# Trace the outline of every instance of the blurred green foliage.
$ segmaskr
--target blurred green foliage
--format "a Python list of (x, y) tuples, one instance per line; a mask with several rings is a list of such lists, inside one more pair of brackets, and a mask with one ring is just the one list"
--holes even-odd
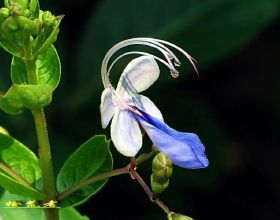
[[(231, 82), (228, 88), (215, 88), (219, 93), (224, 95), (220, 100), (210, 99), (208, 93), (213, 92), (215, 86), (223, 85), (223, 77), (210, 81), (216, 75), (210, 70), (214, 66), (235, 55), (256, 40), (260, 34), (276, 21), (279, 16), (280, 0), (192, 0), (140, 0), (102, 0), (96, 1), (84, 0), (76, 1), (72, 0), (50, 1), (40, 2), (41, 9), (50, 9), (56, 13), (66, 15), (62, 23), (60, 36), (56, 45), (62, 64), (62, 78), (61, 83), (54, 95), (54, 102), (47, 109), (47, 115), (56, 171), (60, 168), (64, 160), (82, 143), (94, 134), (104, 132), (101, 128), (99, 114), (99, 105), (102, 86), (100, 75), (101, 62), (107, 50), (117, 42), (131, 37), (146, 36), (161, 38), (174, 43), (188, 51), (197, 60), (200, 71), (200, 80), (196, 79), (190, 65), (182, 59), (181, 77), (173, 81), (167, 70), (161, 68), (160, 80), (146, 93), (157, 105), (162, 112), (167, 123), (179, 130), (197, 133), (205, 144), (210, 166), (204, 170), (184, 170), (175, 167), (170, 188), (161, 196), (172, 210), (187, 214), (198, 220), (203, 220), (203, 209), (195, 205), (204, 203), (197, 198), (208, 198), (206, 206), (213, 207), (212, 215), (219, 219), (224, 219), (214, 214), (219, 212), (219, 207), (211, 206), (221, 183), (230, 163), (238, 163), (239, 158), (231, 148), (238, 144), (232, 142), (229, 132), (231, 125), (225, 125), (219, 108), (224, 109), (228, 108), (233, 111), (234, 97), (240, 98), (244, 91), (239, 91), (239, 96), (234, 96), (239, 82)], [(83, 213), (97, 219), (135, 219), (164, 219), (165, 217), (156, 207), (149, 203), (147, 197), (136, 184), (124, 177), (112, 178), (106, 188), (80, 208)], [(8, 129), (11, 134), (28, 146), (37, 144), (30, 115), (10, 117), (0, 112), (0, 125)], [(8, 68), (12, 58), (0, 50), (0, 91), (5, 91), (11, 85)], [(129, 160), (121, 156), (111, 147), (116, 162), (115, 167), (126, 164)], [(113, 82), (115, 83), (128, 59), (124, 59), (117, 68), (113, 69)], [(266, 214), (241, 215), (239, 219), (259, 219), (267, 215), (274, 220), (275, 214)], [(148, 182), (152, 164), (148, 163), (139, 169)], [(233, 134), (242, 144), (237, 149), (247, 143), (244, 139), (239, 140), (238, 132), (249, 133), (241, 126)], [(236, 72), (228, 70), (217, 76), (233, 74), (246, 74), (241, 65)], [(143, 151), (149, 150), (151, 144), (147, 141)], [(209, 83), (213, 83), (213, 87), (209, 87)], [(233, 219), (229, 215), (226, 219)], [(207, 76), (210, 71), (213, 75)], [(186, 76), (185, 72), (191, 72)], [(229, 90), (233, 93), (224, 92)]]

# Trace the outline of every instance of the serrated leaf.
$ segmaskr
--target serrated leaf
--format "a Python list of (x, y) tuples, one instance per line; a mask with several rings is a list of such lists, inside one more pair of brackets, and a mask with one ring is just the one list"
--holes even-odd
[[(38, 159), (34, 153), (21, 143), (15, 139), (9, 136), (0, 133), (0, 161), (26, 180), (31, 184), (35, 185), (37, 181), (41, 178), (41, 172)], [(39, 199), (43, 198), (42, 193), (27, 186), (21, 183), (6, 173), (2, 170), (0, 170), (0, 185), (6, 189), (13, 193), (17, 193), (17, 194), (29, 197)]]
[[(97, 135), (90, 139), (78, 148), (69, 158), (65, 163), (59, 173), (57, 180), (57, 188), (60, 193), (79, 182), (88, 178), (88, 177), (112, 170), (112, 158), (111, 154), (109, 150), (109, 143), (104, 135)], [(82, 188), (74, 192), (67, 197), (62, 201), (62, 207), (73, 206), (78, 205), (84, 202), (97, 192), (104, 186), (108, 179), (106, 179), (99, 181)]]
[[(38, 84), (41, 85), (46, 85), (46, 84), (51, 86), (53, 91), (58, 86), (60, 79), (61, 72), (61, 68), (60, 61), (58, 55), (54, 46), (51, 46), (46, 52), (42, 53), (38, 56), (38, 58), (36, 61), (36, 72), (38, 80)], [(13, 83), (21, 85), (24, 84), (28, 84), (28, 79), (25, 64), (21, 58), (17, 57), (14, 56), (12, 61), (11, 68), (11, 75)]]
[[(6, 202), (11, 201), (26, 201), (26, 199), (22, 197), (16, 195), (10, 194), (10, 193), (6, 191), (2, 196), (0, 200), (0, 219), (8, 220), (12, 220), (19, 219), (19, 215), (20, 216), (20, 220), (45, 220), (44, 212), (43, 209), (25, 208), (6, 208)], [(77, 210), (72, 207), (67, 207), (69, 208), (63, 208), (59, 209), (59, 212), (60, 220), (89, 220), (89, 218), (85, 216), (82, 216)]]

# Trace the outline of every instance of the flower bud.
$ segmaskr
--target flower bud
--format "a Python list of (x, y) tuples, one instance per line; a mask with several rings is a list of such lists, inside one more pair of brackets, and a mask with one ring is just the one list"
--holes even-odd
[(0, 8), (0, 22), (4, 21), (7, 17), (8, 19), (9, 13), (9, 9), (5, 8)]
[(168, 215), (168, 220), (194, 220), (192, 218), (181, 214), (173, 213), (173, 212), (169, 214)]
[(29, 9), (25, 9), (24, 11), (23, 9), (22, 16), (29, 18), (31, 15), (31, 13)]
[(24, 10), (28, 8), (29, 6), (29, 0), (5, 0), (5, 7), (9, 8), (7, 7), (11, 6), (14, 7), (14, 6), (21, 9), (22, 10)]
[(172, 167), (172, 161), (163, 153), (161, 152), (155, 156), (152, 163), (152, 170), (154, 178), (157, 182), (166, 182), (172, 175), (173, 170)]
[(164, 191), (168, 188), (169, 183), (169, 179), (168, 179), (164, 182), (157, 182), (155, 179), (153, 173), (151, 176), (151, 186), (153, 193), (158, 194), (162, 193)]
[(43, 25), (48, 26), (48, 27), (56, 25), (54, 23), (55, 19), (56, 20), (55, 18), (50, 11), (45, 11), (44, 13), (43, 11), (42, 17)]
[(29, 34), (34, 36), (38, 35), (39, 29), (39, 25), (37, 23), (30, 19), (23, 16), (16, 16), (15, 18), (18, 24), (18, 27), (22, 29), (25, 32), (23, 33)]
[(14, 32), (18, 30), (18, 26), (17, 22), (14, 17), (9, 17), (3, 22), (2, 26), (2, 30), (7, 33), (12, 32)]

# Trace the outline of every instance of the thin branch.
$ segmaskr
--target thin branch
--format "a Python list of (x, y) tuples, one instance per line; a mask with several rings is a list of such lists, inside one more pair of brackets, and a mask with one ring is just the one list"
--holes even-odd
[(158, 205), (165, 213), (169, 214), (170, 212), (169, 208), (153, 193), (142, 178), (135, 169), (130, 169), (130, 174), (136, 179), (148, 196), (150, 200)]
[(27, 187), (33, 188), (31, 184), (28, 181), (18, 174), (13, 170), (12, 169), (2, 162), (0, 162), (0, 169), (7, 173), (8, 174), (19, 182), (26, 186), (29, 186)]
[(121, 168), (117, 169), (107, 172), (94, 176), (80, 182), (79, 182), (61, 193), (57, 195), (57, 200), (61, 201), (72, 193), (76, 191), (85, 186), (93, 183), (104, 179), (107, 178), (123, 174), (129, 173), (129, 166), (128, 166)]

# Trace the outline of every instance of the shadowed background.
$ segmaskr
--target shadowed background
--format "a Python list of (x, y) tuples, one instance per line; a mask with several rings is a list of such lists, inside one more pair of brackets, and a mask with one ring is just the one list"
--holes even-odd
[[(66, 15), (62, 22), (60, 35), (56, 45), (62, 64), (62, 76), (61, 83), (54, 96), (53, 102), (46, 110), (56, 173), (70, 154), (81, 144), (94, 134), (105, 133), (109, 139), (109, 129), (101, 130), (99, 110), (100, 96), (103, 89), (100, 76), (101, 61), (108, 49), (118, 42), (131, 37), (144, 36), (160, 38), (174, 43), (188, 51), (197, 61), (200, 74), (199, 80), (186, 59), (179, 55), (182, 64), (180, 77), (174, 80), (162, 65), (160, 78), (145, 94), (154, 101), (163, 114), (166, 122), (177, 130), (197, 133), (206, 147), (206, 152), (211, 165), (205, 170), (185, 170), (175, 166), (169, 189), (160, 196), (171, 210), (187, 214), (198, 220), (214, 219), (219, 220), (251, 219), (258, 220), (276, 220), (280, 218), (280, 176), (278, 163), (280, 152), (278, 137), (280, 115), (279, 90), (280, 10), (279, 0), (151, 0), (97, 0), (75, 0), (45, 1), (40, 2), (42, 10), (48, 9), (57, 15), (62, 14)], [(150, 202), (138, 184), (127, 176), (111, 178), (102, 191), (78, 208), (82, 214), (88, 215), (91, 219), (137, 220), (150, 219), (165, 219), (165, 216), (159, 208)], [(9, 116), (0, 111), (0, 124), (8, 129), (13, 136), (29, 146), (36, 146), (34, 127), (30, 122), (32, 116), (27, 112), (19, 116)], [(10, 86), (9, 73), (9, 65), (11, 57), (0, 50), (0, 90), (4, 91)], [(121, 61), (112, 72), (114, 86), (126, 64), (133, 57)], [(111, 149), (115, 159), (114, 168), (126, 165), (129, 159), (120, 156), (111, 143)], [(152, 165), (148, 162), (138, 170), (148, 182)], [(150, 143), (146, 136), (143, 152), (150, 150)]]

